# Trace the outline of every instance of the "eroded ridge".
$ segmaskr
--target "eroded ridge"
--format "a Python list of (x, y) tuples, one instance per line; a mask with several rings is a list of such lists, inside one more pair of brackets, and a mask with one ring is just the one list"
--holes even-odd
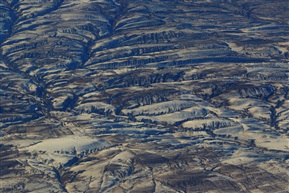
[(0, 0), (0, 40), (1, 45), (0, 66), (0, 150), (1, 192), (186, 192), (288, 192), (289, 169), (288, 160), (289, 135), (288, 32), (288, 1), (283, 0), (277, 1), (167, 1), (153, 0), (149, 1), (121, 0), (41, 0)]

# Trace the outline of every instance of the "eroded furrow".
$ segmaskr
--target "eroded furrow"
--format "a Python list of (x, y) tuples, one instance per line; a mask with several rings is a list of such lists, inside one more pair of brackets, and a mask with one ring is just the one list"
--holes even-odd
[(180, 1), (64, 0), (42, 0), (2, 1), (0, 3), (0, 36), (1, 40), (0, 71), (0, 151), (2, 192), (173, 192), (286, 192), (289, 178), (288, 157), (289, 106), (288, 97), (288, 44), (286, 12), (286, 1)]

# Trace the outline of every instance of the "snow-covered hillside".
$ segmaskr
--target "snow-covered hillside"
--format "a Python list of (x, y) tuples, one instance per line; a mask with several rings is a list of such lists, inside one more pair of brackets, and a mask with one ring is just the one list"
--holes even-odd
[(256, 0), (105, 0), (0, 0), (0, 192), (65, 192), (136, 193), (229, 192), (258, 192), (279, 193), (288, 192), (289, 170), (289, 75), (288, 0)]

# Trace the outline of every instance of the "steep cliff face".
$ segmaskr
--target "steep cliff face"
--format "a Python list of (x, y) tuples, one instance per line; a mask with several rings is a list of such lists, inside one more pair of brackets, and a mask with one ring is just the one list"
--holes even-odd
[(0, 0), (0, 152), (1, 192), (229, 192), (288, 192), (289, 169), (288, 162), (289, 133), (288, 34), (288, 1), (254, 0), (228, 1), (120, 0)]

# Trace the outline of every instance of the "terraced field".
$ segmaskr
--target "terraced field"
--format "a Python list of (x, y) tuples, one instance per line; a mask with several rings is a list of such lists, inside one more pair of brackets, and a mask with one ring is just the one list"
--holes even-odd
[(247, 192), (282, 193), (289, 192), (289, 68), (288, 62), (289, 54), (289, 4), (287, 0), (197, 0), (0, 0), (0, 188), (0, 192), (53, 192), (86, 193), (93, 192), (134, 193), (205, 192), (218, 193)]

